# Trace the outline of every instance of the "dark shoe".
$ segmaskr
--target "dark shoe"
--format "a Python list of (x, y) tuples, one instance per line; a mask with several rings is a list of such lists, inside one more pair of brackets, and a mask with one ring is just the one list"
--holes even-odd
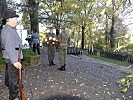
[(64, 71), (66, 70), (65, 67), (66, 66), (61, 66), (62, 67), (57, 69), (59, 70)]
[(49, 66), (52, 66), (52, 62), (50, 60), (49, 62)]
[(4, 82), (4, 85), (7, 87), (9, 87), (9, 83)]
[(51, 63), (52, 65), (56, 65), (52, 62)]
[(52, 66), (52, 63), (49, 63), (49, 66)]

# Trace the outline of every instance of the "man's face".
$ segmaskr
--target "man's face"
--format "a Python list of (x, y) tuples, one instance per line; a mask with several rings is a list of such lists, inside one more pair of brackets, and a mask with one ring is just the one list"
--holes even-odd
[(9, 18), (9, 23), (13, 26), (11, 27), (16, 27), (17, 25), (17, 21), (18, 23), (17, 18), (18, 17), (12, 17), (14, 18)]
[(51, 27), (50, 32), (53, 32), (53, 28), (52, 29)]
[(63, 32), (66, 30), (63, 28), (60, 30)]

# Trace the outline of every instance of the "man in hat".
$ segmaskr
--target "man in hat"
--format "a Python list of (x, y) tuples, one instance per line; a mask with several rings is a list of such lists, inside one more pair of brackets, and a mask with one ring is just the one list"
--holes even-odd
[[(19, 62), (18, 61), (18, 51), (20, 46), (21, 48), (22, 44), (21, 39), (16, 31), (16, 29), (15, 29), (17, 25), (17, 17), (19, 17), (13, 9), (8, 9), (5, 13), (3, 17), (3, 20), (5, 20), (5, 24), (2, 29), (1, 34), (1, 39), (2, 51), (3, 57), (5, 61), (5, 63), (7, 67), (5, 78), (6, 79), (5, 81), (5, 85), (8, 87), (9, 91), (9, 100), (20, 100), (18, 88), (18, 69), (21, 69), (22, 64)], [(23, 59), (23, 55), (21, 51), (21, 59)]]
[[(55, 44), (50, 43), (52, 44), (48, 44), (48, 51), (47, 49), (48, 54), (49, 66), (56, 65), (54, 64), (55, 50)], [(56, 38), (56, 36), (54, 32), (53, 31), (53, 27), (50, 27), (50, 31), (46, 34), (46, 39), (49, 40), (51, 38)]]
[(60, 40), (60, 44), (58, 48), (58, 52), (59, 62), (61, 67), (57, 69), (63, 71), (64, 71), (66, 66), (66, 62), (67, 52), (67, 48), (68, 36), (69, 38), (68, 34), (65, 29), (65, 26), (62, 26), (61, 29), (61, 33), (59, 33), (58, 38)]

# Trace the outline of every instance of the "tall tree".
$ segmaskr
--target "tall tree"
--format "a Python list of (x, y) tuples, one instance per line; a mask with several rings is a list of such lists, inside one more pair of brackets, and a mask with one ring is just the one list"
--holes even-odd
[(6, 0), (0, 0), (0, 20), (2, 18), (4, 13), (7, 9), (7, 7)]
[(34, 29), (38, 31), (39, 33), (39, 28), (38, 15), (38, 10), (39, 2), (37, 2), (34, 0), (28, 0), (28, 7), (30, 19), (31, 25), (31, 31), (35, 30)]
[[(116, 18), (118, 18), (122, 11), (122, 9), (126, 9), (128, 7), (122, 6), (125, 4), (124, 0), (120, 0), (123, 1), (122, 3), (118, 0), (113, 0), (116, 2), (114, 3), (111, 3), (112, 0), (89, 0), (91, 1), (85, 0), (24, 0), (29, 2), (30, 6), (28, 6), (30, 10), (29, 9), (30, 16), (30, 20), (33, 19), (35, 14), (32, 13), (33, 12), (35, 13), (31, 6), (34, 6), (33, 2), (34, 1), (34, 3), (39, 3), (39, 6), (37, 10), (36, 8), (36, 12), (38, 9), (38, 14), (39, 22), (47, 26), (52, 24), (53, 25), (57, 28), (59, 28), (59, 26), (63, 24), (67, 25), (70, 29), (74, 29), (71, 27), (81, 27), (77, 30), (71, 31), (75, 34), (79, 33), (80, 37), (83, 37), (78, 40), (82, 43), (79, 45), (83, 48), (88, 46), (85, 45), (96, 45), (93, 43), (95, 43), (100, 39), (97, 39), (99, 35), (101, 38), (101, 46), (105, 46), (105, 39), (104, 41), (105, 35), (106, 37), (106, 43), (110, 44), (113, 46), (109, 46), (112, 48), (114, 46), (111, 44), (115, 44), (115, 42), (111, 40), (111, 38), (115, 39), (115, 34), (116, 27), (114, 27), (116, 20)], [(101, 16), (104, 11), (106, 11), (106, 17), (103, 13), (103, 16)], [(111, 8), (113, 8), (113, 4), (114, 4), (114, 10)], [(114, 19), (113, 17), (114, 14)], [(103, 33), (106, 33), (106, 35), (105, 34)], [(125, 0), (127, 1), (129, 0)]]
[[(0, 22), (1, 20), (0, 27), (0, 33), (1, 35), (1, 31), (2, 25), (1, 27), (2, 22), (2, 18), (4, 14), (5, 10), (6, 12), (7, 7), (6, 0), (0, 0)], [(2, 53), (1, 43), (0, 44), (0, 53)], [(0, 40), (1, 41), (1, 37)]]

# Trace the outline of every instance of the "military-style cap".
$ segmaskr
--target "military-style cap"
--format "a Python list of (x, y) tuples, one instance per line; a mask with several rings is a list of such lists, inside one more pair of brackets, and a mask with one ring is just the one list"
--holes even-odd
[(51, 27), (50, 25), (49, 29), (53, 29), (52, 25)]
[(5, 11), (3, 18), (3, 20), (10, 18), (17, 17), (18, 17), (20, 16), (15, 13), (17, 12), (12, 9), (9, 9)]
[(54, 29), (54, 25), (50, 25), (49, 28), (50, 29)]

